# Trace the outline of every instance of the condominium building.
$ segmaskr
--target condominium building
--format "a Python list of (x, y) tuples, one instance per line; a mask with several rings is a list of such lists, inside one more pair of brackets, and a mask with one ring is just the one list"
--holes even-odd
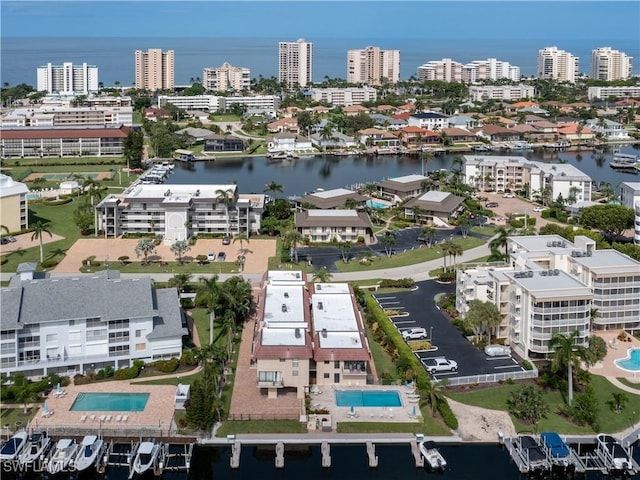
[(61, 65), (53, 65), (50, 63), (37, 69), (37, 91), (42, 92), (81, 95), (87, 95), (92, 92), (96, 92), (99, 90), (98, 67), (84, 63), (80, 65), (75, 65), (70, 62), (66, 62)]
[(251, 73), (249, 68), (233, 66), (226, 62), (220, 67), (216, 67), (204, 68), (203, 72), (202, 83), (205, 89), (222, 92), (229, 91), (239, 91), (251, 89)]
[(7, 228), (11, 232), (16, 232), (24, 230), (28, 227), (28, 204), (27, 195), (29, 191), (28, 187), (23, 183), (15, 181), (9, 176), (4, 174), (0, 174), (0, 224)]
[(640, 263), (615, 250), (596, 250), (594, 241), (584, 236), (576, 236), (573, 243), (557, 235), (517, 236), (508, 238), (507, 248), (510, 258), (507, 264), (476, 264), (460, 265), (457, 274), (456, 308), (463, 318), (468, 310), (469, 302), (474, 299), (494, 303), (503, 317), (503, 323), (493, 332), (500, 338), (504, 338), (518, 354), (525, 358), (529, 356), (544, 357), (552, 353), (549, 342), (554, 333), (569, 335), (578, 330), (577, 345), (587, 346), (591, 329), (626, 329), (632, 331), (640, 330)]
[(87, 107), (42, 106), (38, 108), (16, 108), (0, 118), (0, 127), (53, 127), (76, 126), (99, 126), (118, 125), (133, 126), (133, 107)]
[(634, 221), (634, 243), (640, 246), (640, 182), (623, 182), (620, 186), (620, 201), (623, 206), (634, 209), (635, 216)]
[(35, 272), (36, 263), (23, 263), (18, 266), (18, 274), (12, 278), (9, 286), (1, 289), (0, 373), (7, 376), (20, 372), (29, 377), (41, 377), (53, 372), (71, 376), (91, 370), (96, 371), (108, 366), (115, 368), (129, 367), (137, 359), (145, 361), (181, 356), (183, 337), (188, 334), (176, 288), (155, 289), (149, 277), (122, 279), (117, 271), (109, 270), (86, 276), (48, 278)]
[(535, 95), (535, 91), (534, 87), (529, 85), (520, 84), (518, 85), (473, 85), (469, 87), (469, 96), (472, 101), (477, 102), (488, 100), (499, 100), (516, 101), (525, 98), (533, 98)]
[(448, 58), (430, 61), (418, 67), (417, 72), (418, 81), (437, 80), (447, 82), (463, 82), (462, 71), (463, 65)]
[(349, 242), (356, 243), (359, 239), (367, 244), (371, 243), (375, 238), (373, 234), (373, 226), (367, 213), (354, 210), (333, 209), (328, 210), (313, 209), (295, 213), (294, 222), (296, 229), (305, 239), (315, 243), (342, 242)]
[[(264, 391), (269, 398), (277, 398), (279, 394), (293, 393), (302, 401), (311, 387), (334, 387), (344, 385), (365, 385), (369, 379), (372, 359), (363, 323), (352, 288), (345, 283), (313, 283), (307, 290), (305, 273), (298, 271), (270, 271), (265, 274), (258, 310), (259, 325), (257, 335), (253, 344), (252, 357), (257, 373), (257, 387)], [(292, 410), (293, 418), (298, 418), (298, 408)]]
[(464, 160), (464, 167), (465, 183), (480, 190), (501, 192), (527, 188), (529, 197), (533, 198), (538, 197), (554, 200), (561, 196), (564, 200), (573, 199), (572, 203), (590, 201), (592, 179), (587, 175), (572, 165), (568, 164), (553, 164), (531, 161), (524, 157), (481, 155), (465, 155)]
[(197, 233), (230, 234), (243, 234), (249, 236), (259, 231), (265, 200), (265, 194), (239, 194), (237, 184), (219, 185), (169, 185), (140, 183), (121, 194), (111, 194), (104, 199), (95, 207), (95, 219), (96, 231), (103, 231), (104, 238), (114, 238), (126, 233), (150, 233), (163, 236), (165, 243), (170, 244), (180, 240), (186, 240)]
[(520, 67), (514, 66), (505, 61), (500, 61), (494, 58), (489, 58), (485, 60), (476, 60), (462, 67), (462, 81), (468, 83), (473, 83), (485, 80), (490, 80), (509, 79), (513, 81), (520, 81)]
[(588, 87), (588, 98), (590, 102), (596, 99), (605, 100), (612, 97), (619, 98), (640, 98), (640, 86), (613, 86), (601, 87), (595, 86), (597, 87)]
[(398, 83), (400, 76), (400, 50), (382, 50), (378, 47), (369, 46), (364, 49), (358, 50), (349, 50), (347, 53), (347, 83), (359, 83), (369, 85), (379, 85), (383, 83)]
[(135, 88), (154, 91), (159, 90), (173, 90), (175, 85), (174, 75), (175, 61), (173, 50), (163, 51), (160, 49), (150, 49), (146, 51), (138, 50), (135, 51)]
[(293, 88), (304, 87), (313, 82), (313, 44), (302, 39), (299, 39), (295, 42), (279, 42), (279, 49), (278, 80), (282, 83), (286, 84), (288, 88)]
[(279, 108), (281, 101), (281, 97), (274, 95), (232, 96), (199, 95), (193, 96), (176, 96), (158, 95), (158, 107), (161, 108), (169, 102), (179, 108), (186, 110), (201, 110), (213, 112), (220, 111), (226, 111), (230, 109), (232, 105), (237, 104), (247, 109), (262, 109), (275, 110)]
[(310, 91), (312, 101), (322, 102), (332, 106), (342, 106), (359, 105), (368, 102), (375, 102), (377, 98), (377, 90), (369, 86), (361, 87), (333, 88), (312, 88)]
[(604, 81), (625, 80), (632, 77), (633, 69), (633, 58), (618, 50), (614, 50), (610, 47), (600, 47), (592, 51), (591, 68), (591, 78)]
[(570, 53), (553, 46), (540, 50), (538, 56), (537, 75), (539, 79), (555, 80), (561, 82), (575, 83), (577, 77), (579, 73), (579, 58), (574, 56)]

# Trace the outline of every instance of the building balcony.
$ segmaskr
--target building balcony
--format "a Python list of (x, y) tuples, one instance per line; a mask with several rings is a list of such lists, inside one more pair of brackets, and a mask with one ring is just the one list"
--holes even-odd
[(283, 388), (285, 383), (281, 380), (275, 380), (271, 381), (263, 380), (258, 380), (256, 385), (260, 388)]

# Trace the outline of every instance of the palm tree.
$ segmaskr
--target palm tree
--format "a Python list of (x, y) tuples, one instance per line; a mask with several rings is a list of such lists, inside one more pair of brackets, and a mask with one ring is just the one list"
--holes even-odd
[(179, 273), (174, 275), (168, 282), (169, 287), (173, 287), (177, 288), (178, 292), (183, 292), (185, 287), (189, 282), (191, 278), (191, 274), (187, 273)]
[(240, 264), (240, 269), (243, 270), (245, 261), (245, 257), (248, 250), (244, 249), (243, 246), (244, 242), (249, 243), (249, 239), (246, 235), (242, 234), (236, 234), (233, 239), (233, 243), (240, 242), (240, 254), (238, 259)]
[(450, 240), (445, 240), (441, 245), (441, 247), (443, 255), (443, 271), (447, 272), (447, 264), (446, 260), (449, 255), (450, 255), (454, 245), (456, 245)]
[(234, 192), (229, 189), (225, 190), (219, 189), (215, 191), (217, 201), (223, 203), (226, 209), (226, 234), (229, 235), (230, 220), (229, 213), (229, 207), (233, 200)]
[(48, 223), (44, 223), (40, 219), (30, 226), (32, 227), (33, 233), (30, 240), (39, 240), (40, 262), (41, 264), (44, 260), (43, 239), (44, 233), (47, 233), (52, 238), (52, 234), (48, 228)]
[(437, 405), (441, 402), (447, 402), (442, 389), (447, 383), (446, 379), (437, 383), (430, 381), (420, 385), (419, 390), (421, 397), (421, 406), (429, 406), (431, 411), (432, 415), (436, 413)]
[(28, 381), (24, 376), (17, 376), (14, 381), (13, 392), (15, 400), (19, 403), (23, 403), (23, 411), (24, 415), (28, 415), (28, 403), (36, 400), (36, 396), (34, 390), (33, 392)]
[(346, 199), (344, 204), (344, 208), (350, 210), (356, 209), (359, 204), (359, 202), (354, 198), (351, 197)]
[(342, 259), (344, 263), (348, 263), (349, 257), (349, 252), (351, 251), (353, 244), (349, 241), (345, 241), (347, 242), (341, 242), (338, 247), (342, 257)]
[(274, 194), (278, 192), (281, 193), (283, 192), (283, 186), (274, 181), (271, 181), (271, 182), (265, 185), (265, 190), (263, 190), (267, 193), (270, 193), (269, 192)]
[(452, 266), (455, 270), (456, 260), (457, 255), (462, 255), (464, 251), (462, 247), (462, 246), (459, 245), (453, 242), (451, 242), (451, 244), (449, 248), (449, 254), (452, 258)]
[(413, 218), (414, 222), (421, 224), (423, 218), (426, 214), (426, 210), (418, 206), (414, 206), (412, 209)]
[(6, 233), (7, 234), (11, 233), (10, 232), (8, 228), (4, 225), (0, 225), (0, 231), (2, 231)]
[(301, 233), (297, 230), (291, 230), (286, 232), (284, 238), (285, 242), (289, 244), (291, 249), (293, 249), (294, 260), (297, 265), (298, 261), (298, 255), (297, 246), (303, 242), (304, 238)]
[(395, 238), (391, 235), (384, 235), (380, 240), (380, 242), (384, 247), (385, 252), (387, 256), (387, 257), (391, 257), (393, 251), (392, 247), (396, 244), (396, 242)]
[(508, 238), (512, 230), (508, 230), (503, 227), (499, 227), (497, 230), (497, 234), (489, 243), (489, 247), (492, 249), (499, 250), (504, 247), (505, 252), (505, 256), (508, 256), (507, 245), (508, 247)]
[(135, 248), (135, 252), (137, 257), (143, 256), (143, 265), (147, 263), (147, 259), (148, 255), (156, 251), (155, 245), (152, 239), (148, 238), (142, 238), (138, 243)]
[(174, 254), (177, 258), (179, 264), (183, 264), (183, 258), (184, 254), (190, 250), (190, 248), (186, 241), (182, 240), (178, 240), (173, 244), (171, 245), (170, 249)]
[(573, 398), (573, 367), (579, 368), (580, 359), (590, 365), (591, 357), (589, 352), (584, 346), (575, 345), (575, 340), (579, 334), (578, 329), (568, 336), (558, 333), (554, 333), (549, 343), (549, 348), (555, 348), (552, 359), (551, 367), (552, 371), (567, 370), (568, 380), (568, 405), (571, 406)]
[(421, 232), (423, 237), (425, 237), (428, 247), (431, 248), (435, 239), (437, 235), (436, 229), (434, 227), (430, 226), (425, 226), (427, 227), (423, 227)]
[(316, 270), (313, 275), (312, 279), (314, 283), (327, 283), (331, 281), (332, 279), (332, 274), (325, 268), (327, 267), (323, 267), (321, 268)]

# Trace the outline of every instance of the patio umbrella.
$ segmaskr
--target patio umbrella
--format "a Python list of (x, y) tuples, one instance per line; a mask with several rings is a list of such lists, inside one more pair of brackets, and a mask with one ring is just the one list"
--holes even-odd
[(59, 383), (57, 383), (56, 392), (59, 393), (62, 391), (61, 386), (61, 384)]
[(417, 416), (417, 412), (416, 405), (413, 405), (412, 412), (412, 414), (414, 417)]
[(49, 409), (48, 404), (47, 402), (44, 402), (43, 408), (43, 412), (44, 414), (48, 414), (49, 413)]
[(355, 414), (355, 410), (353, 404), (350, 408), (350, 412), (351, 414)]

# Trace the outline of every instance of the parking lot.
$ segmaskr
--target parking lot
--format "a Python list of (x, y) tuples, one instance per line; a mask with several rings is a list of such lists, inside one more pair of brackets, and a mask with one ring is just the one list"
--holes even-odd
[(417, 283), (418, 288), (413, 291), (385, 294), (381, 293), (374, 296), (382, 308), (386, 309), (399, 310), (403, 314), (390, 318), (400, 331), (408, 328), (421, 327), (427, 330), (428, 339), (438, 350), (415, 352), (420, 359), (442, 357), (456, 361), (458, 365), (457, 371), (438, 372), (432, 376), (437, 379), (514, 372), (519, 372), (525, 369), (510, 356), (490, 357), (473, 345), (463, 335), (435, 305), (434, 298), (440, 292), (453, 293), (455, 289), (455, 285), (442, 285), (432, 280)]
[[(331, 272), (336, 272), (335, 262), (342, 258), (338, 247), (334, 246), (314, 246), (310, 247), (302, 247), (298, 248), (298, 257), (299, 261), (308, 261), (310, 257), (313, 265), (315, 268), (325, 268)], [(396, 230), (389, 233), (394, 236), (395, 243), (392, 247), (392, 252), (397, 253), (424, 247), (425, 243), (418, 240), (422, 229), (421, 227), (409, 227), (400, 230)], [(379, 240), (384, 234), (378, 236), (378, 242), (370, 245), (357, 245), (352, 248), (349, 253), (350, 261), (357, 261), (362, 251), (366, 251), (375, 256), (387, 256), (384, 246)], [(461, 235), (458, 227), (454, 229), (437, 229), (435, 243), (455, 238)], [(469, 236), (480, 236), (470, 231)]]

